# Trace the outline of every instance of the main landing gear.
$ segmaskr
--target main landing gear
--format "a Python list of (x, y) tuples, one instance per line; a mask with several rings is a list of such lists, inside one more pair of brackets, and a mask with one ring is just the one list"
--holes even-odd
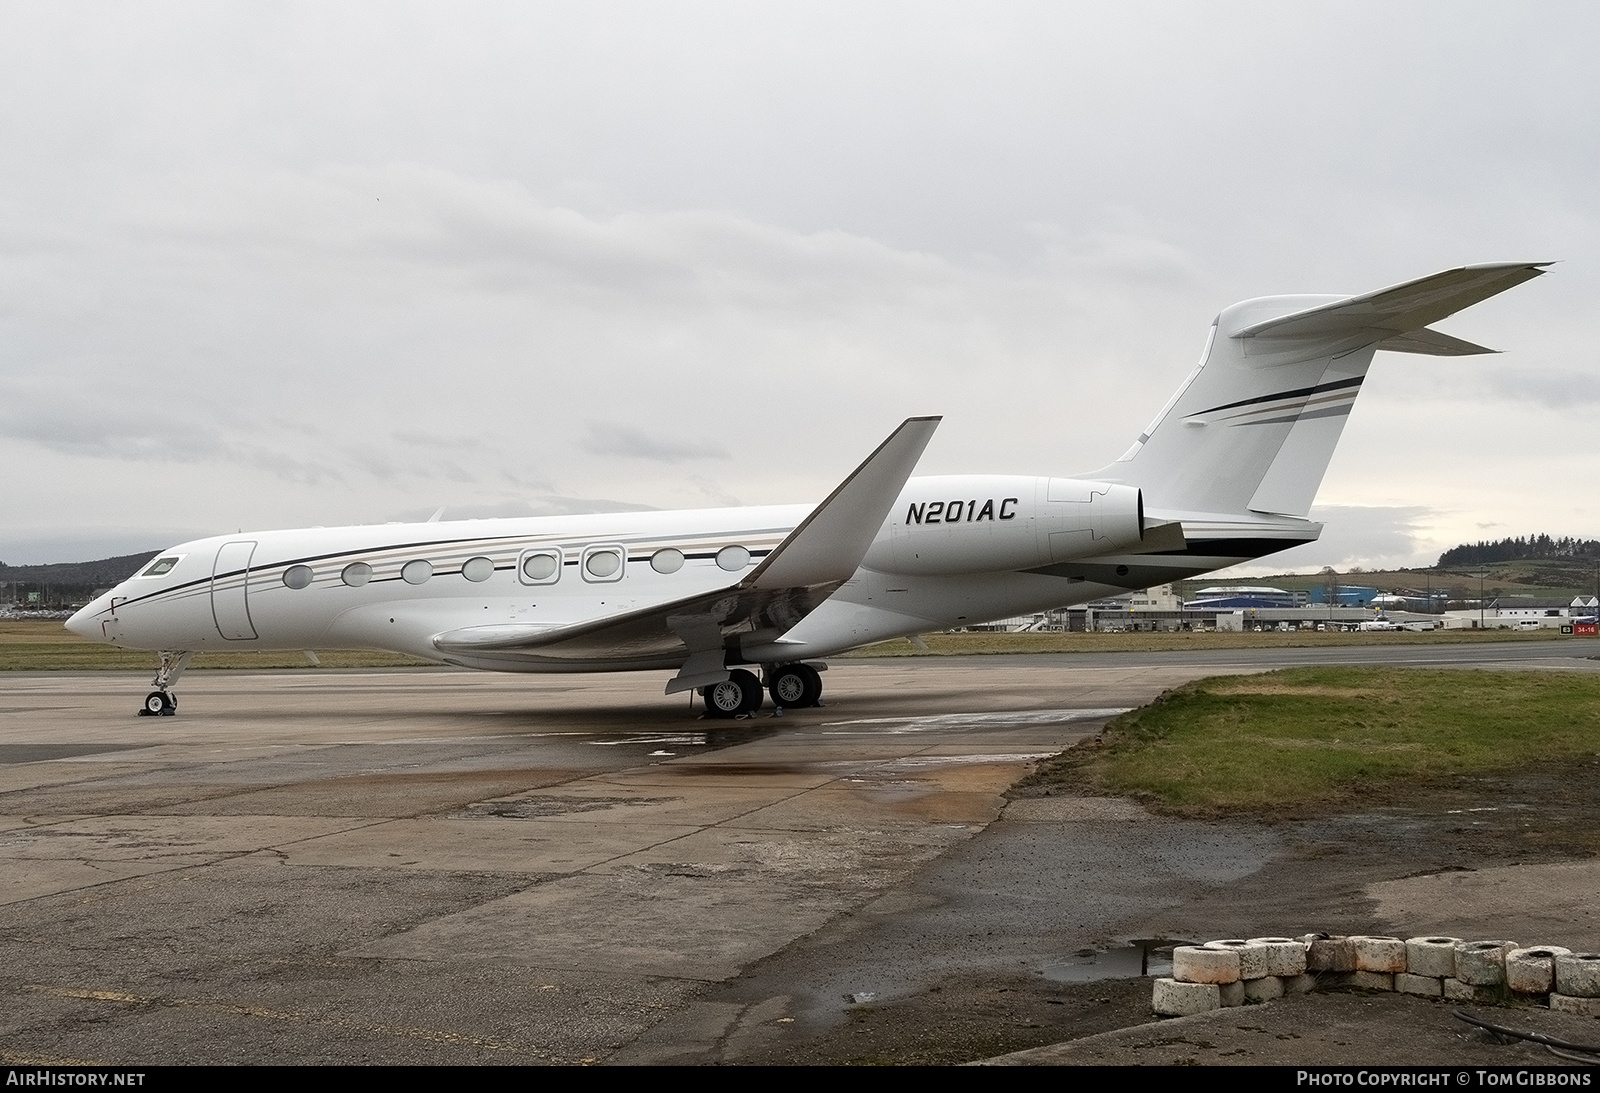
[[(761, 709), (764, 697), (761, 682), (752, 672), (744, 669), (733, 669), (728, 680), (702, 688), (698, 691), (706, 704), (706, 716), (715, 719), (728, 719), (752, 715)], [(766, 688), (778, 710), (820, 706), (822, 684), (819, 672), (808, 664), (799, 663), (779, 666), (768, 671)]]
[(161, 651), (160, 667), (152, 682), (156, 689), (147, 695), (138, 712), (139, 716), (172, 716), (176, 713), (177, 697), (170, 689), (189, 664), (194, 654), (190, 651)]

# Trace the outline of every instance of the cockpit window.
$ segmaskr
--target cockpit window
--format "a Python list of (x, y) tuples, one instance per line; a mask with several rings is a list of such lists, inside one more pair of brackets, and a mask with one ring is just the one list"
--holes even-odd
[(143, 577), (150, 577), (163, 575), (173, 569), (180, 559), (180, 556), (169, 556), (158, 559), (139, 575)]

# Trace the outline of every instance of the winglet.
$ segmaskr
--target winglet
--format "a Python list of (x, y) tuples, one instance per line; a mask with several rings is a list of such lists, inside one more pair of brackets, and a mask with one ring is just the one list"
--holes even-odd
[(909, 418), (791, 532), (783, 542), (740, 582), (740, 588), (769, 590), (841, 583), (853, 576), (881, 528), (942, 418), (936, 416)]

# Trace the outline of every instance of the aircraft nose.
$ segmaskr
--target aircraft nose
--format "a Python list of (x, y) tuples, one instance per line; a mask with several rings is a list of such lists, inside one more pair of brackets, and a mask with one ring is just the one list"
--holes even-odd
[(92, 639), (101, 639), (100, 628), (96, 619), (107, 605), (107, 597), (102, 596), (79, 610), (64, 623), (65, 628), (81, 637)]

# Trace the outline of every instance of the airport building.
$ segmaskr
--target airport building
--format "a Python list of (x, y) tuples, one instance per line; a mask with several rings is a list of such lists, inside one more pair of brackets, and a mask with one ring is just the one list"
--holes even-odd
[(1593, 621), (1600, 610), (1600, 603), (1595, 596), (1578, 596), (1568, 603), (1550, 602), (1518, 602), (1514, 604), (1492, 603), (1475, 608), (1448, 611), (1444, 613), (1445, 627), (1449, 629), (1498, 629), (1521, 630), (1562, 629), (1584, 620)]
[[(1194, 599), (1182, 600), (1168, 584), (1082, 605), (1003, 620), (974, 629), (1014, 632), (1117, 632), (1206, 630), (1355, 628), (1375, 618), (1372, 609), (1348, 606), (1309, 606), (1304, 593), (1263, 586), (1217, 586), (1200, 590)], [(1437, 616), (1391, 614), (1392, 618), (1403, 619), (1407, 626), (1433, 628), (1438, 622)]]
[(1235, 586), (1212, 586), (1198, 590), (1184, 604), (1187, 608), (1201, 610), (1229, 610), (1258, 608), (1291, 608), (1304, 606), (1308, 601), (1308, 593), (1301, 590), (1290, 591), (1268, 586), (1239, 585)]

